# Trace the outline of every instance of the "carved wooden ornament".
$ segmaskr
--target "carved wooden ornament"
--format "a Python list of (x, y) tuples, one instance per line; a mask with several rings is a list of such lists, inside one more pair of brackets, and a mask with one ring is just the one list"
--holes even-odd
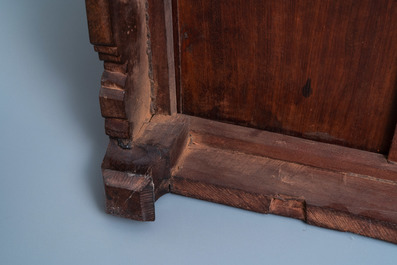
[(105, 119), (105, 131), (111, 140), (101, 167), (106, 195), (106, 211), (111, 214), (136, 220), (151, 221), (155, 219), (154, 201), (169, 192), (262, 213), (270, 213), (299, 219), (310, 224), (342, 231), (347, 231), (397, 244), (397, 164), (397, 134), (393, 138), (397, 116), (397, 2), (392, 0), (261, 1), (159, 0), (86, 0), (90, 40), (104, 65), (99, 96), (102, 115)]

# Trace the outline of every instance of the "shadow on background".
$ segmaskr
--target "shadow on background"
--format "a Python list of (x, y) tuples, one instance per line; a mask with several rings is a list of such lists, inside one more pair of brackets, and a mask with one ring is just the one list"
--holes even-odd
[(63, 86), (68, 88), (65, 99), (70, 107), (68, 109), (79, 127), (84, 133), (92, 152), (91, 156), (87, 160), (87, 167), (85, 173), (87, 183), (95, 201), (102, 213), (104, 208), (104, 194), (101, 176), (100, 165), (106, 149), (107, 139), (104, 133), (104, 122), (100, 115), (98, 95), (100, 86), (100, 78), (103, 68), (89, 41), (84, 1), (47, 1), (44, 5), (38, 6), (32, 1), (31, 7), (37, 16), (37, 32), (32, 32), (33, 45), (32, 50), (38, 52), (47, 65), (52, 68), (52, 72), (58, 75), (59, 82), (63, 82)]

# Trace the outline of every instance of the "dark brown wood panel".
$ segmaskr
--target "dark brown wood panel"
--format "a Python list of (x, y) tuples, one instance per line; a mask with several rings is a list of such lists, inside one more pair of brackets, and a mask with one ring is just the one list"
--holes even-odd
[(180, 99), (183, 113), (218, 120), (227, 121), (239, 124), (386, 154), (390, 146), (396, 121), (397, 73), (397, 2), (393, 0), (326, 0), (322, 1), (308, 0), (271, 0), (267, 1), (245, 0), (178, 0), (178, 24), (181, 62)]

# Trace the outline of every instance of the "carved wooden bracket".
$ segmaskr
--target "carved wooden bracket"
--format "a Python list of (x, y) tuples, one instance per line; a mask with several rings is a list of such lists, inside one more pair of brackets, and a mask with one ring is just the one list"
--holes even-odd
[[(114, 0), (86, 0), (90, 40), (104, 65), (99, 96), (102, 115), (105, 119), (105, 132), (111, 138), (102, 166), (102, 171), (106, 194), (106, 211), (111, 214), (143, 221), (153, 221), (155, 217), (154, 203), (162, 195), (169, 192), (262, 213), (270, 213), (299, 219), (314, 225), (376, 238), (397, 244), (397, 166), (380, 154), (297, 138), (256, 129), (223, 123), (177, 113), (178, 66), (178, 52), (173, 42), (178, 40), (178, 33), (174, 32), (173, 24), (177, 21), (176, 11), (172, 7), (177, 1), (165, 0)], [(389, 160), (396, 161), (397, 154), (396, 136), (390, 151)]]

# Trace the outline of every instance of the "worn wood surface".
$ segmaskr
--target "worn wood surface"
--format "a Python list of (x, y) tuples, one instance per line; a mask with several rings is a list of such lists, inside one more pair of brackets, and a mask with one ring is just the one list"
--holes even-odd
[(89, 30), (90, 42), (97, 45), (111, 45), (114, 43), (112, 31), (111, 18), (110, 9), (108, 0), (86, 0), (86, 4), (87, 16)]
[(137, 220), (146, 221), (154, 221), (155, 218), (154, 205), (155, 198), (154, 193), (154, 185), (152, 179), (149, 175), (145, 175), (104, 169), (103, 174), (106, 196), (106, 211), (110, 214)]
[(110, 137), (132, 139), (138, 134), (144, 123), (150, 120), (152, 99), (150, 86), (149, 69), (150, 62), (148, 54), (148, 31), (146, 11), (147, 7), (145, 0), (135, 0), (130, 2), (102, 0), (86, 0), (88, 22), (91, 42), (95, 45), (94, 49), (98, 52), (100, 60), (104, 61), (105, 70), (101, 78), (100, 103), (102, 116), (106, 118), (105, 131)]
[[(397, 3), (391, 0), (342, 1), (286, 0), (277, 1), (141, 0), (126, 1), (86, 0), (90, 39), (104, 64), (99, 95), (102, 115), (105, 119), (105, 132), (111, 137), (102, 167), (107, 213), (142, 221), (153, 221), (155, 217), (154, 201), (168, 192), (211, 201), (262, 213), (270, 213), (299, 219), (314, 225), (350, 232), (397, 243), (397, 165), (396, 136), (391, 144), (396, 122), (397, 74), (396, 56), (397, 24)], [(181, 114), (185, 113), (248, 126), (243, 127)], [(301, 137), (339, 144), (335, 145), (308, 140)], [(265, 129), (284, 133), (280, 134), (259, 129)]]
[(152, 111), (161, 114), (173, 114), (177, 112), (175, 75), (174, 54), (174, 40), (172, 14), (172, 0), (147, 0), (148, 27), (150, 32), (150, 50), (149, 54), (150, 58), (150, 75), (152, 79), (152, 96), (154, 101), (152, 105)]
[[(188, 119), (183, 116), (168, 116), (156, 115), (150, 122), (144, 125), (142, 129), (133, 142), (121, 142), (115, 139), (111, 139), (104, 159), (102, 165), (106, 194), (110, 193), (114, 195), (107, 196), (107, 211), (123, 217), (144, 221), (155, 220), (149, 218), (145, 219), (144, 216), (154, 216), (154, 211), (153, 207), (143, 208), (137, 208), (133, 205), (135, 200), (139, 205), (140, 195), (128, 203), (123, 203), (133, 191), (140, 194), (135, 187), (137, 181), (141, 181), (143, 176), (151, 181), (153, 197), (153, 201), (169, 191), (169, 182), (171, 170), (175, 165), (188, 140)], [(117, 207), (117, 212), (110, 210)], [(107, 181), (108, 175), (112, 182)], [(114, 197), (120, 198), (115, 201)], [(144, 190), (149, 192), (149, 188)], [(124, 185), (125, 181), (129, 184)], [(120, 185), (124, 187), (121, 190)]]
[(397, 181), (397, 167), (387, 161), (386, 157), (380, 154), (324, 143), (289, 136), (256, 129), (239, 126), (212, 121), (200, 118), (190, 118), (190, 133), (192, 141), (196, 141), (211, 146), (223, 149), (261, 156), (266, 156), (275, 159), (303, 164), (319, 168), (344, 172), (351, 172), (357, 174), (368, 175), (379, 178)]
[(178, 0), (181, 73), (181, 97), (182, 113), (230, 122), (316, 140), (387, 154), (389, 149), (397, 119), (397, 63), (397, 2), (393, 0), (327, 0), (323, 1), (307, 0), (292, 1), (288, 0), (257, 1), (225, 0), (213, 1), (207, 0)]
[[(217, 137), (213, 137), (221, 123), (191, 117), (190, 122), (191, 139), (188, 146), (173, 171), (171, 181), (171, 192), (182, 195), (225, 204), (245, 209), (266, 213), (271, 213), (300, 219), (309, 223), (343, 231), (348, 231), (397, 243), (397, 166), (388, 164), (385, 157), (381, 158), (381, 155), (343, 147), (315, 142), (273, 133), (231, 125), (225, 126), (223, 132), (218, 131)], [(213, 135), (203, 134), (197, 138), (197, 131), (208, 131), (212, 128)], [(344, 158), (354, 154), (358, 155), (338, 166)], [(316, 148), (315, 159), (310, 159), (309, 153)], [(257, 143), (268, 137), (268, 139), (254, 148), (253, 143)], [(302, 150), (305, 144), (308, 150)], [(248, 141), (240, 140), (249, 137)], [(372, 158), (378, 163), (373, 163)]]
[[(209, 183), (256, 193), (272, 193), (305, 198), (306, 202), (315, 203), (316, 206), (323, 206), (334, 207), (338, 210), (348, 210), (355, 215), (363, 214), (369, 217), (380, 217), (385, 221), (397, 221), (397, 194), (393, 194), (397, 189), (397, 166), (391, 165), (394, 169), (394, 180), (385, 179), (379, 175), (374, 177), (369, 174), (359, 174), (345, 170), (326, 170), (322, 168), (305, 165), (304, 160), (299, 163), (289, 162), (270, 158), (264, 153), (260, 155), (247, 154), (237, 149), (233, 150), (221, 149), (208, 144), (204, 141), (198, 141), (193, 138), (180, 161), (179, 169), (176, 169), (175, 176), (181, 175), (185, 179), (193, 179), (200, 178), (200, 182)], [(335, 156), (322, 159), (325, 163), (327, 159), (337, 158), (337, 153)], [(272, 152), (269, 150), (270, 157)]]
[[(144, 216), (154, 216), (153, 202), (163, 194), (168, 192), (224, 204), (262, 213), (270, 213), (299, 219), (311, 224), (338, 230), (351, 232), (391, 242), (397, 243), (397, 165), (388, 163), (383, 155), (278, 134), (179, 114), (172, 116), (155, 115), (149, 123), (145, 125), (135, 141), (125, 144), (115, 140), (111, 140), (102, 166), (107, 196), (107, 211), (116, 215), (143, 221), (152, 219)], [(147, 208), (141, 208), (141, 200), (145, 201)], [(140, 184), (145, 179), (145, 185)]]

